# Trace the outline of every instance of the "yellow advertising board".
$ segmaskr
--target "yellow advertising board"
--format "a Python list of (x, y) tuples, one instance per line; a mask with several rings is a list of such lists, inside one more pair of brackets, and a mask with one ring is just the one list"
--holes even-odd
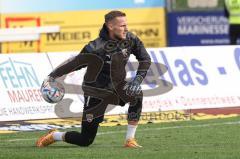
[[(1, 14), (1, 28), (27, 27), (40, 26), (60, 26), (60, 33), (51, 33), (41, 34), (40, 40), (36, 41), (16, 42), (10, 42), (2, 43), (1, 49), (2, 53), (10, 53), (33, 52), (45, 52), (68, 51), (74, 51), (81, 50), (83, 46), (91, 40), (93, 40), (97, 37), (102, 26), (104, 21), (104, 15), (110, 10), (99, 10), (95, 11), (91, 10), (92, 11), (67, 11), (61, 12), (39, 13), (29, 13), (7, 14)], [(151, 8), (125, 9), (121, 10), (127, 14), (128, 24), (129, 30), (136, 34), (144, 43), (146, 47), (161, 47), (166, 46), (165, 12), (164, 8)]]

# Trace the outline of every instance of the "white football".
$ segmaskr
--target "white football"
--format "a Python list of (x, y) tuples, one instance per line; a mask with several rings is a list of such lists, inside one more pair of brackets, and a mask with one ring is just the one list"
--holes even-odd
[(63, 85), (55, 80), (54, 81), (48, 82), (44, 82), (41, 87), (40, 91), (41, 91), (42, 96), (46, 102), (51, 103), (57, 103), (63, 99), (65, 93), (65, 89), (64, 89)]

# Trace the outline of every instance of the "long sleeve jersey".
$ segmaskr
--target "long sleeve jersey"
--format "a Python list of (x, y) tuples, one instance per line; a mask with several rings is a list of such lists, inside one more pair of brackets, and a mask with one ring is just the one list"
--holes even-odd
[(84, 79), (83, 83), (90, 86), (107, 89), (111, 89), (113, 84), (115, 85), (125, 80), (126, 76), (126, 72), (125, 67), (131, 54), (135, 55), (136, 59), (138, 60), (139, 64), (136, 75), (141, 75), (144, 79), (151, 64), (151, 60), (143, 44), (139, 38), (130, 32), (127, 33), (126, 39), (122, 40), (111, 40), (108, 35), (108, 31), (105, 25), (103, 25), (98, 38), (90, 42), (86, 45), (84, 47), (78, 55), (66, 61), (53, 70), (49, 75), (54, 78), (56, 78), (69, 73), (80, 69), (87, 66), (87, 70)]

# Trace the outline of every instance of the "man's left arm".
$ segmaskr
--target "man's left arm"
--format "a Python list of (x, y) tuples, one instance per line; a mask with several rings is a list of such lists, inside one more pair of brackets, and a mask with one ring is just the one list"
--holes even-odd
[(126, 90), (126, 94), (132, 96), (133, 96), (140, 93), (141, 91), (141, 86), (140, 86), (147, 73), (148, 70), (151, 64), (151, 59), (146, 50), (142, 42), (138, 37), (134, 37), (133, 42), (133, 51), (132, 49), (134, 56), (135, 54), (137, 61), (138, 59), (139, 65), (137, 71), (136, 76), (134, 79), (134, 80), (127, 84)]
[(137, 61), (138, 59), (139, 65), (137, 71), (137, 72), (136, 76), (140, 76), (144, 79), (151, 64), (151, 59), (144, 46), (141, 40), (137, 37), (135, 37), (134, 42), (134, 48), (133, 53), (136, 57)]

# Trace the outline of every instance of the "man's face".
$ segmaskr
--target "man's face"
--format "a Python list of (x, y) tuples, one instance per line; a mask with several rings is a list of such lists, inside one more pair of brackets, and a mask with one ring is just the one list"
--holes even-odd
[(120, 40), (126, 39), (126, 35), (128, 31), (127, 26), (127, 21), (125, 16), (120, 16), (122, 17), (117, 17), (110, 22), (109, 22), (108, 26), (109, 30), (109, 34), (112, 35), (112, 38)]

